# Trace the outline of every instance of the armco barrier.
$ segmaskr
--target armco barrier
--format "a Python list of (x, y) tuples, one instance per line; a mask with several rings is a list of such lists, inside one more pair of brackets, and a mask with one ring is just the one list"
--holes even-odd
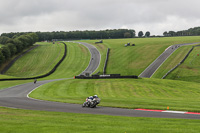
[(1, 74), (4, 74), (16, 61), (17, 60), (27, 53), (34, 49), (38, 47), (40, 45), (35, 45), (35, 46), (29, 49), (21, 54), (15, 58), (6, 66), (5, 67), (1, 72)]
[(0, 79), (0, 81), (4, 81), (15, 80), (24, 80), (37, 79), (46, 77), (50, 75), (55, 72), (55, 71), (57, 68), (62, 62), (65, 58), (67, 54), (67, 46), (63, 41), (62, 43), (64, 44), (65, 48), (64, 54), (60, 61), (56, 64), (52, 70), (46, 74), (39, 76), (27, 78), (16, 78), (4, 79)]
[(106, 58), (103, 70), (103, 71), (104, 76), (106, 74), (106, 70), (109, 56), (110, 49), (108, 47), (107, 52)]
[(182, 61), (173, 68), (166, 73), (162, 78), (163, 80), (165, 78), (173, 71), (184, 62), (191, 52), (193, 51), (194, 47), (200, 46), (200, 45), (195, 45), (197, 46), (193, 46), (189, 51)]
[(89, 77), (83, 76), (85, 75), (75, 76), (75, 79), (110, 79), (113, 78), (111, 79), (120, 78), (133, 78), (138, 79), (138, 76), (133, 75), (131, 76), (122, 76), (119, 74), (112, 74), (108, 75), (93, 75)]

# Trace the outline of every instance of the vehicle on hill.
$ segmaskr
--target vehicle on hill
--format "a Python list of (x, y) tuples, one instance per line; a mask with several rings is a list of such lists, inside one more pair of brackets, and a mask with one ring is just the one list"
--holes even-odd
[(87, 107), (94, 108), (99, 104), (101, 99), (96, 95), (88, 97), (87, 97), (85, 102), (83, 103), (82, 107)]

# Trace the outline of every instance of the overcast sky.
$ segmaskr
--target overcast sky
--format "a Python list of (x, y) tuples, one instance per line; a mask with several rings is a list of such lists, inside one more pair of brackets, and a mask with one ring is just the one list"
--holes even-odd
[(0, 33), (17, 32), (40, 31), (63, 31), (86, 30), (95, 30), (114, 29), (125, 28), (132, 29), (136, 30), (136, 34), (140, 31), (147, 32), (145, 31), (150, 31), (152, 35), (162, 35), (164, 31), (168, 31), (171, 30), (175, 31), (188, 29), (194, 27), (200, 26), (200, 0), (0, 0)]

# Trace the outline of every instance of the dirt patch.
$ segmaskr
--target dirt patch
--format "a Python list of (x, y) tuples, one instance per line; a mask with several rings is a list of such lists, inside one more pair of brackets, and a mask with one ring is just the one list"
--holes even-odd
[(84, 54), (87, 54), (88, 53), (87, 49), (83, 46), (82, 45), (78, 45), (81, 50)]
[(103, 51), (107, 49), (105, 45), (99, 44), (95, 45), (101, 50)]
[(190, 70), (194, 68), (184, 65), (182, 65), (181, 68), (187, 69), (191, 69)]

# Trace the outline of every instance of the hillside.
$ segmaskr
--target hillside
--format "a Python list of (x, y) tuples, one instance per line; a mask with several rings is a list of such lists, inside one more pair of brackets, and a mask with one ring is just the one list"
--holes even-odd
[(157, 109), (163, 109), (161, 110), (167, 109), (167, 106), (169, 106), (171, 110), (176, 110), (191, 111), (200, 112), (199, 104), (200, 100), (200, 83), (193, 83), (192, 85), (188, 82), (168, 80), (154, 79), (113, 79), (107, 80), (109, 79), (95, 80), (77, 80), (79, 79), (73, 80), (66, 80), (53, 82), (42, 86), (38, 89), (32, 92), (30, 96), (37, 99), (53, 101), (60, 102), (75, 103), (82, 104), (86, 97), (97, 94), (102, 100), (100, 105), (103, 106), (117, 107), (134, 109), (138, 108)]
[[(96, 94), (102, 99), (100, 106), (105, 106), (121, 108), (128, 108), (132, 111), (137, 108), (156, 109), (166, 110), (168, 106), (170, 110), (200, 112), (199, 107), (200, 83), (163, 79), (165, 80), (150, 78), (144, 78), (142, 79), (113, 79), (91, 80), (68, 79), (52, 82), (39, 87), (30, 94), (31, 97), (39, 99), (52, 101), (82, 104), (88, 96)], [(94, 130), (98, 132), (134, 132), (132, 131), (141, 132), (199, 132), (199, 120), (159, 118), (130, 117), (101, 115), (67, 113), (47, 111), (36, 111), (17, 109), (12, 109), (1, 107), (0, 112), (1, 119), (0, 120), (1, 126), (0, 131), (12, 132), (13, 130), (17, 132), (64, 132), (69, 131), (76, 132), (89, 131)], [(196, 42), (200, 37), (195, 37), (193, 38), (173, 38), (169, 39), (158, 38), (154, 40), (150, 38), (146, 39), (125, 39), (105, 40), (103, 44), (93, 44), (100, 50), (102, 57), (101, 64), (98, 70), (102, 70), (106, 51), (108, 47), (114, 49), (110, 57), (114, 61), (109, 64), (109, 72), (113, 73), (117, 71), (123, 74), (140, 72), (146, 66), (140, 66), (152, 62), (154, 57), (158, 56), (169, 45), (186, 42)], [(73, 43), (67, 43), (67, 57), (54, 73), (48, 77), (39, 80), (66, 78), (79, 74), (87, 67), (90, 59), (90, 55), (88, 49), (79, 44)], [(28, 57), (32, 60), (34, 60), (33, 56), (39, 57), (33, 53), (37, 53), (44, 57), (50, 54), (54, 53), (52, 58), (46, 58), (48, 61), (58, 55), (59, 47), (55, 47), (50, 44), (42, 44), (44, 48), (29, 53)], [(1, 81), (0, 89), (6, 88), (11, 86), (33, 81)], [(135, 47), (124, 47), (124, 43), (128, 41), (132, 41), (137, 42)], [(183, 51), (184, 55), (188, 48), (183, 47), (172, 56), (178, 60), (179, 59), (177, 55)], [(140, 70), (132, 69), (129, 65), (132, 61), (142, 68)], [(138, 59), (144, 59), (139, 64), (133, 61)], [(40, 64), (36, 61), (33, 63), (41, 67), (46, 64)], [(99, 107), (95, 109), (103, 110), (108, 107)], [(89, 126), (85, 124), (86, 118), (89, 122)], [(5, 102), (4, 94), (1, 103)], [(19, 63), (19, 67), (23, 67), (24, 64)], [(167, 113), (157, 113), (160, 115), (162, 114), (167, 116)], [(87, 42), (95, 43), (94, 39)], [(51, 53), (47, 52), (46, 48), (52, 51)], [(120, 64), (116, 61), (119, 61), (126, 64)], [(51, 103), (51, 102), (42, 101), (45, 103)], [(26, 58), (21, 58), (23, 62)], [(41, 100), (32, 100), (36, 102)], [(112, 72), (112, 68), (117, 70), (113, 71)], [(57, 107), (51, 106), (51, 108), (56, 108)], [(34, 87), (31, 83), (30, 87)], [(63, 109), (65, 110), (66, 104), (65, 105)], [(32, 128), (36, 126), (39, 128)], [(147, 55), (152, 58), (146, 57)], [(34, 73), (38, 73), (36, 70)], [(39, 86), (38, 82), (36, 85)], [(117, 56), (118, 54), (122, 56)], [(6, 98), (10, 99), (11, 97)]]
[[(101, 53), (101, 63), (99, 67), (95, 73), (100, 72), (99, 74), (102, 74), (106, 56), (107, 48), (111, 48), (107, 69), (107, 74), (111, 74), (132, 75), (138, 75), (145, 70), (147, 66), (153, 62), (168, 46), (175, 44), (195, 42), (199, 41), (200, 37), (184, 37), (162, 38), (144, 38), (122, 39), (108, 39), (103, 41), (103, 44), (95, 44), (96, 40), (86, 40), (84, 41), (92, 44), (98, 48)], [(62, 52), (59, 51), (62, 50), (62, 45), (41, 44), (43, 45), (37, 50), (34, 50), (38, 52), (31, 52), (22, 58), (18, 60), (6, 74), (13, 76), (24, 77), (40, 75), (48, 72), (62, 56)], [(85, 60), (86, 56), (89, 63), (89, 57), (83, 54), (88, 54), (85, 49), (84, 46), (76, 44), (70, 45), (67, 52), (72, 54), (77, 50), (75, 58), (80, 59), (80, 57)], [(83, 69), (87, 67), (87, 63), (86, 63), (80, 71), (79, 68), (73, 69), (69, 68), (74, 72), (69, 72), (72, 74), (67, 74), (68, 76), (64, 75), (61, 71), (65, 70), (63, 65), (61, 63), (63, 69), (56, 73), (54, 77), (62, 78), (76, 75), (80, 74)], [(128, 42), (136, 44), (136, 46), (125, 47), (124, 44), (128, 43)], [(70, 59), (70, 55), (67, 55), (67, 58), (72, 61), (71, 64), (74, 60)], [(77, 49), (76, 45), (80, 46)], [(69, 61), (67, 66), (70, 66)], [(76, 47), (70, 47), (74, 45)], [(77, 55), (81, 53), (83, 55)], [(57, 73), (61, 73), (58, 76)], [(40, 53), (38, 50), (42, 51)], [(80, 51), (85, 51), (83, 53)], [(73, 53), (73, 49), (75, 50)], [(81, 61), (77, 61), (77, 63)]]
[(200, 47), (195, 47), (183, 64), (181, 65), (166, 77), (167, 79), (180, 80), (193, 82), (197, 82), (200, 83), (199, 79), (200, 75), (200, 59), (199, 54), (200, 54), (199, 50), (200, 52)]
[(64, 48), (63, 44), (57, 44), (53, 45), (52, 43), (40, 43), (39, 42), (40, 46), (26, 54), (16, 61), (13, 65), (5, 74), (8, 75), (19, 77), (29, 77), (38, 76), (44, 74), (45, 74), (51, 70), (55, 65), (62, 57), (64, 53)]
[[(16, 61), (14, 65), (5, 73), (7, 75), (0, 75), (0, 78), (9, 78), (9, 76), (22, 77), (28, 77), (39, 76), (45, 74), (51, 70), (55, 65), (62, 57), (64, 53), (64, 45), (60, 43), (61, 44), (43, 43), (36, 43), (41, 45), (37, 48), (31, 51)], [(88, 66), (90, 59), (90, 57), (88, 49), (83, 46), (79, 44), (71, 43), (67, 43), (67, 55), (65, 59), (57, 69), (55, 73), (54, 73), (48, 77), (44, 78), (45, 79), (69, 78), (76, 76), (74, 75), (78, 75)], [(79, 65), (82, 64), (81, 66)]]
[[(116, 80), (70, 80), (58, 81), (47, 84), (34, 91), (31, 95), (32, 97), (45, 100), (64, 102), (75, 103), (81, 103), (88, 95), (92, 95), (97, 94), (103, 99), (102, 106), (106, 106), (130, 108), (142, 108), (161, 109), (165, 109), (168, 105), (174, 110), (182, 110), (199, 111), (198, 104), (199, 100), (199, 84), (194, 82), (192, 86), (187, 82), (175, 82), (172, 80), (148, 79), (136, 79), (138, 80), (130, 79), (126, 80), (122, 79)], [(141, 71), (145, 69), (144, 65), (153, 61), (153, 58), (155, 58), (167, 47), (172, 44), (177, 43), (193, 42), (197, 41), (200, 37), (187, 37), (183, 38), (157, 38), (129, 39), (123, 39), (105, 40), (103, 44), (94, 45), (98, 47), (103, 53), (109, 47), (112, 51), (109, 58), (108, 71), (110, 73), (118, 73), (130, 75)], [(86, 68), (88, 64), (90, 59), (89, 52), (85, 47), (79, 44), (75, 43), (67, 43), (68, 47), (68, 51), (67, 57), (55, 73), (43, 79), (54, 79), (72, 77), (79, 74)], [(42, 44), (43, 45), (50, 50), (52, 46), (54, 50), (62, 45)], [(135, 41), (136, 46), (124, 47), (124, 42), (130, 42)], [(133, 67), (134, 68), (130, 67), (130, 63), (141, 68), (141, 69), (137, 70)], [(179, 51), (187, 51), (187, 47), (182, 47)], [(48, 55), (48, 52), (38, 52), (44, 54)], [(86, 41), (94, 43), (95, 40)], [(32, 59), (33, 60), (32, 56), (26, 56)], [(34, 55), (34, 51), (29, 54)], [(45, 48), (40, 50), (45, 51)], [(178, 58), (180, 56), (174, 55)], [(148, 53), (149, 57), (145, 54)], [(46, 58), (49, 60), (52, 58)], [(140, 62), (136, 62), (140, 59)], [(117, 63), (121, 61), (121, 64)], [(25, 62), (28, 60), (26, 58)], [(100, 60), (103, 62), (105, 60)], [(125, 69), (121, 68), (125, 67)], [(145, 43), (150, 42), (147, 44)]]
[(192, 47), (193, 46), (183, 46), (179, 48), (171, 55), (170, 56), (157, 70), (153, 75), (152, 78), (157, 78), (161, 79), (164, 75), (178, 64), (181, 62), (188, 52)]
[[(160, 38), (142, 38), (122, 39), (113, 39), (103, 40), (103, 44), (95, 44), (96, 41), (97, 43), (97, 40), (91, 40), (83, 41), (93, 44), (93, 45), (98, 47), (101, 45), (104, 47), (104, 52), (106, 52), (106, 48), (110, 48), (110, 54), (107, 69), (107, 74), (119, 74), (119, 73), (123, 75), (138, 75), (148, 67), (165, 49), (171, 45), (178, 44), (195, 42), (199, 42), (200, 38), (199, 36), (196, 36), (192, 37), (180, 37)], [(132, 44), (136, 44), (136, 46), (132, 46), (127, 47), (123, 46), (129, 42)]]

